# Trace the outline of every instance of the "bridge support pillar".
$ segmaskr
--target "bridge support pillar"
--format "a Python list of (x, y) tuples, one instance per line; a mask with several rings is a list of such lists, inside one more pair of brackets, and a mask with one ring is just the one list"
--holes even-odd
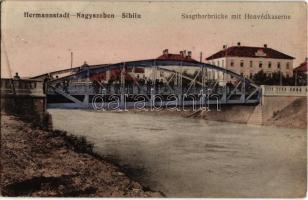
[(178, 105), (181, 107), (183, 107), (183, 97), (180, 93), (180, 95), (178, 95)]
[(121, 109), (125, 109), (125, 97), (124, 93), (121, 93), (120, 100), (120, 107)]
[(151, 97), (150, 98), (150, 107), (153, 108), (155, 107), (155, 89), (152, 87), (150, 90)]
[(89, 95), (87, 94), (85, 95), (84, 96), (83, 102), (87, 107), (89, 104)]
[(222, 102), (220, 103), (226, 103), (227, 101), (227, 90), (226, 85), (224, 88), (222, 97), (220, 101)]

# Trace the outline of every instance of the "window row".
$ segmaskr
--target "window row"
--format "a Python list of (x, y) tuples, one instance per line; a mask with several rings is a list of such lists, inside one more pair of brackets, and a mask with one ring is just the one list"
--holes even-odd
[[(259, 61), (257, 64), (258, 67), (261, 68), (265, 67), (270, 68), (275, 67), (279, 69), (281, 69), (281, 63), (279, 62), (275, 63), (275, 65), (270, 61), (266, 62), (262, 61)], [(216, 66), (224, 67), (225, 63), (224, 64), (224, 60), (220, 61), (218, 60), (217, 62), (213, 61), (212, 62), (213, 65), (218, 65)], [(244, 67), (246, 63), (245, 64), (244, 60), (241, 60), (240, 63), (240, 67)], [(234, 60), (231, 60), (230, 62), (230, 66), (233, 67), (235, 66)], [(249, 61), (249, 67), (251, 67), (251, 69), (254, 65), (253, 61)], [(290, 69), (290, 62), (286, 62), (286, 69)]]
[[(270, 61), (266, 62), (260, 61), (258, 63), (258, 67), (261, 68), (265, 67), (265, 65), (266, 63), (268, 68), (272, 68), (273, 67), (273, 63)], [(276, 63), (276, 68), (280, 69), (281, 67), (281, 63), (279, 62)], [(290, 69), (290, 62), (286, 62), (286, 69)], [(249, 67), (253, 67), (254, 66), (253, 63), (254, 65), (253, 61), (249, 61)], [(240, 62), (240, 67), (244, 67), (245, 65), (244, 66), (244, 62), (242, 59)], [(232, 67), (234, 66), (234, 62), (235, 61), (231, 60), (230, 65)]]

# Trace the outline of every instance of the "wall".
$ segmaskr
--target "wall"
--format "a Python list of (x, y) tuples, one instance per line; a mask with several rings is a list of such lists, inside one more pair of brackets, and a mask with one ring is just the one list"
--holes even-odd
[(23, 80), (1, 79), (1, 111), (6, 113), (16, 115), (28, 121), (30, 121), (37, 125), (46, 127), (50, 125), (51, 119), (46, 110), (46, 97), (43, 91), (43, 83), (42, 81), (22, 79)]
[[(227, 67), (227, 69), (231, 70), (239, 74), (243, 73), (243, 75), (247, 76), (245, 77), (249, 79), (250, 73), (255, 74), (262, 70), (266, 73), (271, 73), (276, 72), (281, 70), (281, 72), (285, 75), (293, 76), (293, 60), (289, 59), (281, 59), (261, 58), (263, 57), (258, 58), (238, 57), (227, 57), (227, 59), (225, 58), (221, 58), (210, 60), (208, 62), (215, 65), (222, 67), (222, 61)], [(243, 61), (244, 65), (243, 67), (239, 66), (241, 61)], [(259, 67), (259, 62), (262, 61), (262, 68)], [(278, 67), (277, 69), (277, 65), (278, 61), (280, 64), (280, 70)], [(288, 70), (286, 66), (289, 61), (289, 67)], [(269, 69), (268, 64), (270, 62), (271, 62), (271, 66)], [(232, 60), (234, 64), (233, 68), (231, 65)], [(252, 67), (250, 67), (250, 61), (252, 61)], [(218, 65), (218, 61), (219, 63), (221, 65)]]
[(307, 86), (261, 86), (263, 92), (262, 101), (260, 104), (247, 106), (241, 105), (234, 105), (222, 106), (221, 111), (217, 111), (214, 107), (210, 111), (206, 111), (202, 112), (201, 117), (208, 120), (221, 121), (240, 123), (263, 125), (275, 125), (284, 127), (297, 128), (307, 128)]

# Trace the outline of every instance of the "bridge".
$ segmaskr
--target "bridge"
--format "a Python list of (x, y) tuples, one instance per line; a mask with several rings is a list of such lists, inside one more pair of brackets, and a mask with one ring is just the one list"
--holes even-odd
[(228, 104), (259, 104), (261, 96), (261, 89), (250, 80), (230, 70), (209, 64), (196, 61), (187, 56), (177, 57), (167, 53), (167, 54), (154, 59), (141, 60), (99, 65), (87, 65), (86, 62), (83, 66), (62, 70), (56, 71), (33, 77), (33, 79), (42, 79), (46, 84), (47, 104), (49, 108), (92, 108), (96, 109), (115, 108), (149, 107), (174, 106), (204, 106)]

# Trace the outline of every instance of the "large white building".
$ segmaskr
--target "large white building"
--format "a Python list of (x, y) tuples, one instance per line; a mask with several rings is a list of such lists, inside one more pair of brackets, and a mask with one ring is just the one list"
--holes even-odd
[(281, 71), (285, 77), (291, 77), (293, 74), (293, 61), (294, 57), (288, 55), (268, 47), (267, 47), (266, 43), (263, 47), (256, 47), (242, 46), (239, 42), (236, 46), (227, 47), (224, 45), (222, 50), (210, 56), (206, 59), (208, 63), (228, 69), (248, 78), (252, 78), (254, 74), (255, 74), (262, 70), (270, 76), (274, 72)]

